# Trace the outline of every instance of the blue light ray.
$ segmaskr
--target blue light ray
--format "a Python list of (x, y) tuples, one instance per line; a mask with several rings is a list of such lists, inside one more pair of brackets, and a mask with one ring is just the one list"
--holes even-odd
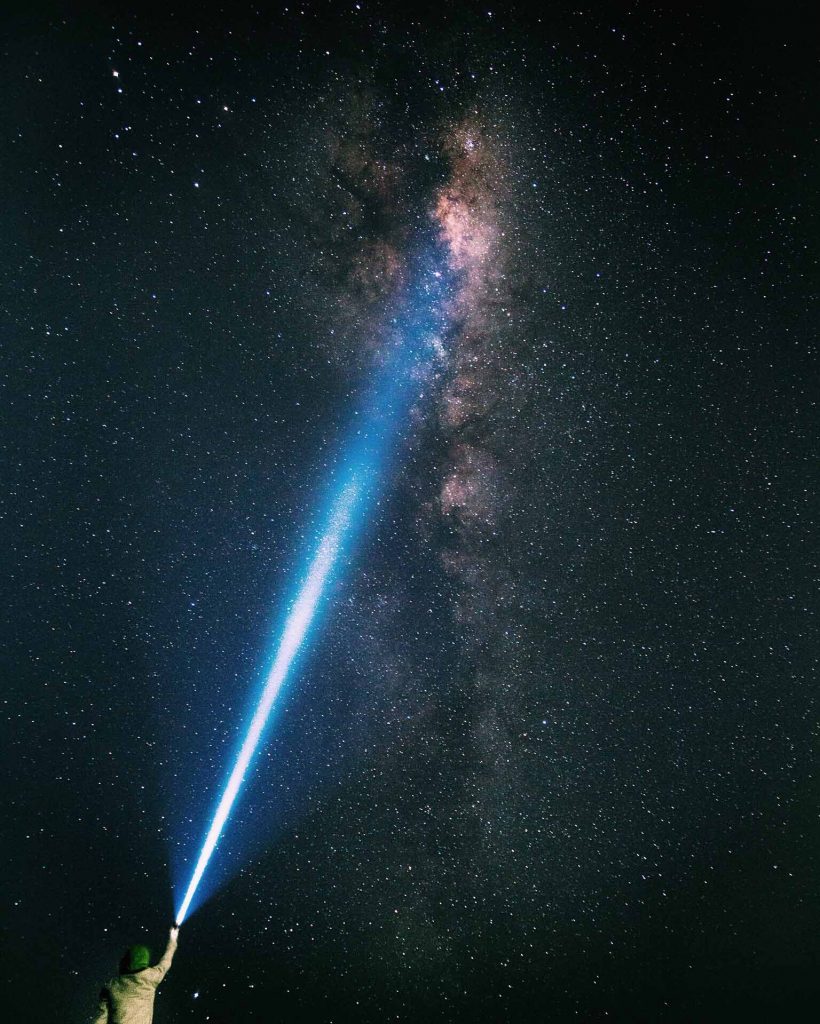
[(340, 482), (328, 508), (323, 531), (307, 565), (301, 585), (287, 615), (258, 702), (217, 805), (185, 893), (176, 913), (176, 923), (181, 924), (189, 913), (197, 891), (239, 795), (273, 709), (296, 658), (315, 619), (319, 605), (341, 557), (351, 544), (355, 525), (360, 525), (372, 498), (386, 458), (420, 384), (420, 369), (431, 360), (433, 349), (446, 325), (445, 300), (449, 282), (446, 273), (438, 269), (441, 261), (435, 251), (418, 265), (417, 285), (393, 322), (400, 336), (381, 367), (362, 419), (363, 427), (354, 434), (341, 465)]
[(230, 814), (253, 756), (257, 749), (266, 723), (295, 657), (314, 618), (319, 600), (338, 557), (351, 521), (356, 502), (361, 494), (360, 480), (355, 476), (341, 493), (331, 514), (329, 526), (318, 547), (298, 596), (287, 618), (280, 643), (265, 683), (262, 694), (212, 820), (187, 890), (176, 915), (177, 924), (182, 923)]

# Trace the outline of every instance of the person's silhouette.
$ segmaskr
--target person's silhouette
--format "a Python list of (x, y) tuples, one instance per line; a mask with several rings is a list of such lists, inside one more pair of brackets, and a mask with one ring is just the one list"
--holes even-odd
[(163, 956), (155, 966), (150, 966), (150, 951), (145, 945), (135, 945), (129, 948), (121, 959), (118, 976), (114, 978), (101, 990), (98, 1010), (92, 1024), (151, 1024), (156, 990), (170, 967), (176, 949), (179, 929), (175, 926), (171, 928), (167, 945)]

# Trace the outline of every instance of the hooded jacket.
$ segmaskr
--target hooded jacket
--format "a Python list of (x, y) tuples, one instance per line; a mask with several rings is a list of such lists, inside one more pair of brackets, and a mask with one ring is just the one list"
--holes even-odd
[(156, 990), (170, 967), (177, 945), (176, 941), (170, 938), (163, 955), (155, 966), (122, 973), (110, 981), (101, 992), (98, 1011), (91, 1024), (151, 1024)]

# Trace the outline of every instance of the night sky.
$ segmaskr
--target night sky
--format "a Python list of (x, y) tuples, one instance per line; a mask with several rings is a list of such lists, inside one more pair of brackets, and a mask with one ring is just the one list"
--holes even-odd
[(374, 489), (375, 501), (344, 558), (203, 887), (209, 896), (183, 926), (177, 959), (157, 998), (155, 1021), (697, 1021), (810, 1019), (820, 994), (816, 660), (817, 496), (817, 65), (809, 4), (751, 5), (740, 18), (709, 4), (552, 5), (540, 18), (507, 5), (304, 2), (267, 11), (233, 6), (125, 15), (113, 5), (7, 6), (0, 36), (0, 298), (3, 546), (1, 1003), (15, 1024), (86, 1021), (126, 944), (144, 940), (159, 954), (326, 504), (329, 484), (390, 346), (402, 343), (401, 303), (414, 288), (419, 251), (434, 252), (445, 274), (440, 336)]

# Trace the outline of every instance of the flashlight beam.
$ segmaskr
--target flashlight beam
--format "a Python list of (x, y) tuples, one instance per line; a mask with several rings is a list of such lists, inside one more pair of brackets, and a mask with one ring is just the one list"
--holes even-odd
[(355, 476), (341, 491), (331, 510), (328, 526), (319, 544), (297, 597), (288, 615), (279, 644), (255, 712), (217, 807), (183, 900), (176, 915), (177, 926), (182, 924), (244, 782), (247, 770), (256, 750), (274, 704), (287, 677), (289, 669), (300, 648), (313, 619), (322, 593), (339, 555), (362, 489), (360, 479)]
[(343, 551), (352, 538), (354, 520), (373, 499), (374, 486), (385, 463), (388, 450), (400, 433), (400, 426), (410, 408), (413, 393), (417, 393), (423, 364), (438, 347), (451, 313), (446, 300), (452, 277), (443, 271), (440, 250), (433, 244), (427, 254), (419, 256), (417, 283), (393, 319), (399, 339), (380, 368), (369, 403), (365, 407), (343, 465), (343, 483), (330, 503), (327, 522), (287, 618), (259, 699), (232, 770), (224, 786), (185, 895), (175, 917), (180, 925), (189, 913), (194, 897), (235, 804), (275, 703), (315, 617), (322, 595)]

